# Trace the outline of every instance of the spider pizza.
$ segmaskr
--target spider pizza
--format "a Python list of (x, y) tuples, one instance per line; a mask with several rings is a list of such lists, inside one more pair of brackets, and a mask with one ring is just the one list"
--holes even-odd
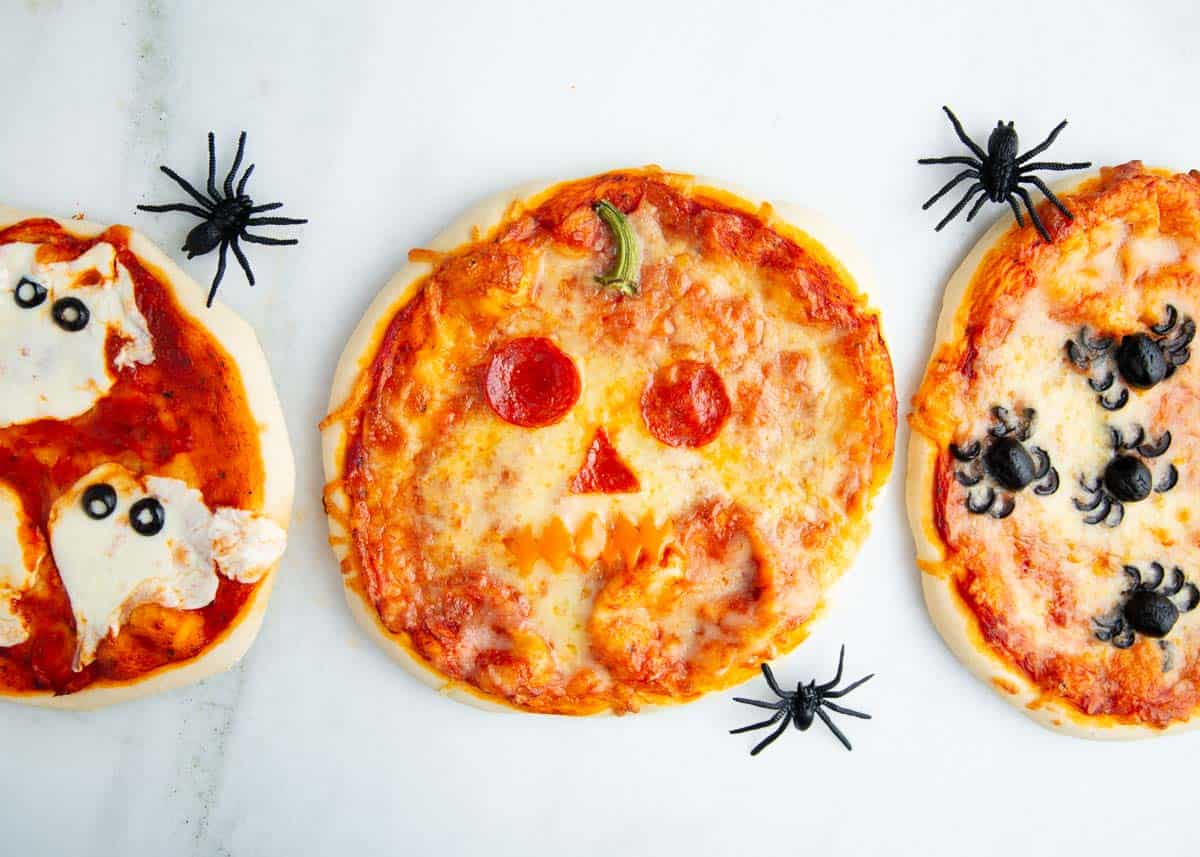
[(949, 284), (931, 363), (914, 403), (909, 475), (909, 506), (929, 609), (942, 635), (966, 664), (1041, 722), (1091, 737), (1138, 737), (1187, 726), (1200, 707), (1200, 523), (1195, 511), (1200, 494), (1200, 376), (1189, 352), (1200, 307), (1200, 174), (1172, 175), (1133, 163), (1102, 171), (1060, 198), (1072, 220), (1048, 203), (1039, 211), (1051, 244), (1030, 228), (996, 227), (971, 253)]
[(206, 312), (203, 292), (157, 249), (126, 228), (30, 217), (0, 207), (0, 697), (40, 705), (85, 709), (194, 681), (235, 663), (256, 635), (269, 593), (273, 569), (283, 550), (292, 492), (292, 461), (282, 417), (263, 355), (249, 327), (219, 305)]
[(891, 464), (895, 415), (891, 367), (878, 324), (843, 265), (797, 225), (808, 222), (741, 198), (709, 182), (647, 168), (518, 191), (474, 210), (392, 280), (362, 320), (339, 365), (323, 437), (332, 538), (354, 614), (402, 661), (461, 699), (530, 711), (580, 714), (686, 700), (747, 679), (761, 662), (795, 646), (866, 531), (865, 515)]

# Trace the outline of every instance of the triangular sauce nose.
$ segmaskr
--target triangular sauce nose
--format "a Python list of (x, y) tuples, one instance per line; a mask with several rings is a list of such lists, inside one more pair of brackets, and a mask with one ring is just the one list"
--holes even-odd
[(610, 441), (604, 428), (598, 427), (584, 457), (582, 465), (571, 481), (569, 489), (572, 494), (612, 493), (632, 493), (640, 491), (640, 483), (636, 475), (622, 459)]

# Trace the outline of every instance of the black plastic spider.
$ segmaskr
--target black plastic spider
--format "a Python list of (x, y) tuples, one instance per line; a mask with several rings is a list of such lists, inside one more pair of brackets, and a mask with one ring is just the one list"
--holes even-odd
[[(1123, 408), (1129, 400), (1129, 387), (1145, 390), (1172, 376), (1177, 368), (1185, 364), (1190, 356), (1190, 345), (1196, 333), (1196, 322), (1190, 317), (1180, 318), (1179, 312), (1173, 305), (1167, 304), (1163, 321), (1149, 326), (1149, 333), (1141, 332), (1122, 336), (1119, 346), (1113, 337), (1092, 338), (1087, 328), (1082, 328), (1076, 338), (1067, 341), (1065, 348), (1068, 358), (1079, 369), (1089, 373), (1088, 383), (1098, 394), (1098, 400), (1103, 408), (1113, 411)], [(1109, 396), (1118, 376), (1123, 384), (1114, 398)]]
[(853, 749), (850, 742), (823, 709), (827, 708), (838, 713), (862, 719), (871, 719), (869, 714), (843, 707), (828, 700), (842, 697), (872, 678), (875, 674), (870, 674), (839, 690), (833, 690), (842, 678), (845, 648), (843, 644), (836, 673), (833, 680), (817, 686), (814, 679), (806, 685), (798, 682), (796, 691), (786, 691), (780, 688), (769, 665), (765, 663), (760, 666), (769, 687), (780, 698), (776, 703), (745, 698), (735, 698), (734, 702), (775, 710), (775, 714), (766, 720), (732, 730), (730, 734), (739, 734), (779, 724), (778, 728), (754, 747), (751, 751), (752, 756), (756, 755), (781, 736), (791, 722), (800, 731), (807, 731), (818, 716), (848, 751)]
[(1144, 500), (1152, 493), (1166, 493), (1178, 482), (1178, 472), (1174, 464), (1170, 464), (1161, 478), (1155, 484), (1153, 474), (1143, 459), (1154, 459), (1164, 455), (1173, 440), (1168, 430), (1154, 443), (1147, 442), (1144, 428), (1137, 427), (1134, 437), (1127, 441), (1118, 429), (1110, 429), (1114, 454), (1106, 466), (1102, 475), (1089, 481), (1084, 475), (1078, 481), (1088, 496), (1072, 499), (1076, 509), (1085, 513), (1083, 521), (1090, 525), (1100, 524), (1112, 528), (1120, 524), (1124, 516), (1124, 504)]
[[(1144, 576), (1137, 566), (1127, 565), (1122, 568), (1130, 580), (1130, 586), (1121, 592), (1121, 601), (1110, 611), (1102, 616), (1093, 618), (1094, 634), (1097, 639), (1108, 642), (1120, 649), (1131, 648), (1138, 634), (1161, 641), (1171, 632), (1181, 613), (1193, 610), (1200, 602), (1200, 591), (1195, 584), (1187, 581), (1183, 571), (1175, 566), (1168, 574), (1162, 564), (1154, 562), (1149, 564), (1149, 577)], [(1164, 658), (1164, 670), (1170, 670), (1170, 658)]]
[(278, 246), (299, 244), (297, 239), (281, 239), (255, 235), (245, 231), (251, 226), (297, 225), (307, 223), (307, 219), (280, 217), (257, 217), (253, 215), (281, 208), (282, 202), (255, 205), (244, 189), (256, 165), (247, 167), (235, 189), (234, 182), (243, 158), (247, 134), (243, 131), (240, 135), (236, 156), (223, 185), (223, 195), (218, 191), (215, 180), (216, 170), (215, 137), (211, 131), (208, 136), (208, 159), (207, 198), (182, 177), (165, 165), (160, 169), (184, 189), (198, 204), (137, 205), (138, 209), (150, 212), (185, 212), (199, 217), (204, 221), (189, 232), (182, 249), (190, 259), (219, 248), (218, 266), (207, 300), (207, 305), (211, 306), (225, 271), (227, 250), (231, 248), (252, 287), (255, 283), (255, 278), (245, 255), (238, 243), (239, 239), (258, 244)]
[(958, 119), (947, 106), (942, 109), (949, 118), (958, 137), (977, 157), (956, 156), (919, 159), (918, 164), (962, 164), (968, 167), (949, 181), (922, 206), (925, 211), (961, 182), (968, 179), (974, 180), (962, 198), (935, 228), (938, 232), (962, 210), (977, 193), (984, 192), (967, 215), (968, 222), (972, 220), (986, 201), (1009, 203), (1019, 226), (1024, 227), (1024, 221), (1016, 197), (1021, 197), (1033, 223), (1046, 243), (1053, 242), (1037, 213), (1028, 190), (1020, 185), (1029, 184), (1039, 189), (1046, 197), (1069, 221), (1073, 216), (1042, 180), (1031, 173), (1038, 170), (1062, 171), (1091, 167), (1090, 162), (1063, 163), (1059, 162), (1026, 162), (1048, 148), (1067, 124), (1064, 119), (1044, 141), (1027, 152), (1019, 155), (1018, 137), (1012, 122), (998, 122), (988, 139), (986, 152), (967, 135)]
[[(983, 441), (976, 440), (963, 447), (951, 443), (950, 450), (952, 457), (968, 466), (955, 470), (955, 480), (968, 489), (966, 507), (972, 514), (987, 514), (1000, 520), (1011, 514), (1015, 507), (1015, 494), (1032, 484), (1034, 493), (1043, 496), (1054, 494), (1059, 488), (1059, 476), (1046, 451), (1039, 447), (1026, 447), (1036, 413), (1033, 408), (1025, 408), (1016, 419), (1006, 407), (994, 406), (991, 411), (995, 420)], [(983, 494), (978, 497), (974, 489), (986, 478), (1000, 488), (985, 484)]]

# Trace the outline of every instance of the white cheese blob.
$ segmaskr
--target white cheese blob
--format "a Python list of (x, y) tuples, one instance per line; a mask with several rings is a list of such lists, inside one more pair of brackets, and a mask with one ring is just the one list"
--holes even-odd
[(29, 522), (19, 496), (8, 486), (0, 482), (0, 647), (12, 646), (27, 640), (28, 632), (14, 608), (15, 599), (32, 581), (34, 573), (45, 552), (45, 545)]
[[(36, 258), (37, 244), (17, 243), (0, 245), (0, 427), (45, 419), (68, 419), (89, 411), (114, 385), (117, 371), (154, 361), (153, 345), (145, 318), (137, 307), (132, 278), (126, 268), (119, 264), (113, 245), (101, 242), (77, 258), (66, 262), (39, 263)], [(86, 311), (86, 324), (73, 331), (54, 319), (56, 303), (80, 301)], [(106, 342), (110, 329), (122, 338), (122, 346), (110, 370), (106, 353)], [(66, 309), (67, 322), (81, 318), (77, 309)]]
[[(48, 521), (53, 555), (74, 614), (78, 639), (74, 667), (77, 671), (91, 662), (102, 639), (117, 632), (129, 615), (140, 604), (153, 603), (171, 608), (196, 609), (211, 603), (218, 589), (217, 570), (241, 582), (255, 582), (281, 557), (286, 543), (285, 531), (267, 517), (244, 511), (224, 508), (211, 512), (198, 491), (180, 480), (156, 477), (140, 479), (118, 464), (104, 464), (91, 471), (56, 501)], [(142, 500), (156, 501), (161, 511), (161, 528), (145, 525), (154, 517), (143, 510), (138, 528), (131, 519)], [(95, 500), (85, 509), (85, 497), (92, 486), (109, 486), (115, 493), (115, 505)]]

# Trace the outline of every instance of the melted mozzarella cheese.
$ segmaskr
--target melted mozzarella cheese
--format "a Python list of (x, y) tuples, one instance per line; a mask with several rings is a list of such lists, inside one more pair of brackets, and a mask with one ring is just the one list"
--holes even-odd
[[(218, 588), (217, 570), (244, 582), (258, 580), (282, 555), (285, 539), (282, 529), (270, 520), (241, 510), (219, 509), (215, 514), (206, 507), (200, 492), (175, 479), (149, 477), (143, 482), (119, 465), (105, 464), (93, 470), (59, 498), (51, 512), (49, 526), (53, 555), (75, 617), (78, 639), (74, 666), (78, 670), (93, 660), (99, 643), (110, 633), (117, 633), (130, 612), (140, 604), (153, 603), (171, 608), (196, 609), (211, 603)], [(151, 536), (138, 533), (130, 524), (130, 510), (133, 504), (146, 497), (157, 499), (164, 509), (164, 526)], [(86, 512), (82, 499), (86, 489), (104, 483), (116, 490), (117, 504), (110, 514), (98, 520)]]
[[(0, 246), (0, 426), (24, 423), (40, 419), (67, 419), (86, 412), (111, 389), (117, 378), (106, 356), (106, 340), (111, 330), (123, 340), (114, 362), (117, 371), (154, 361), (153, 345), (146, 320), (137, 307), (132, 279), (127, 269), (118, 262), (113, 246), (102, 242), (72, 261), (43, 263), (36, 260), (38, 245), (17, 243)], [(54, 303), (64, 298), (76, 298), (88, 309), (88, 323), (81, 330), (67, 331), (53, 320)], [(45, 300), (28, 309), (17, 302), (17, 291), (24, 277), (46, 289)]]
[(28, 632), (14, 608), (13, 601), (32, 581), (33, 575), (44, 554), (44, 545), (39, 541), (33, 545), (26, 544), (27, 534), (32, 532), (20, 498), (6, 485), (0, 484), (0, 647), (12, 646), (22, 642), (28, 637)]

